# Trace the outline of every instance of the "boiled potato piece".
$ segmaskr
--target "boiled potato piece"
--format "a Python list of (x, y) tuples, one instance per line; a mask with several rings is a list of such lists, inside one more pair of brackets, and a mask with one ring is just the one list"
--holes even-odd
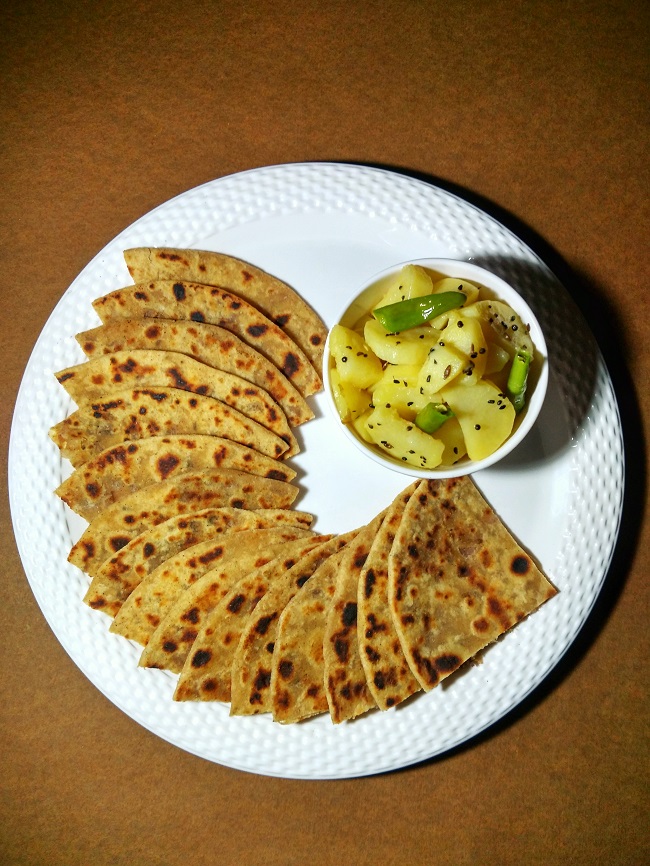
[(477, 302), (463, 312), (468, 316), (479, 318), (488, 343), (495, 343), (507, 351), (511, 357), (519, 350), (527, 350), (534, 358), (534, 349), (532, 340), (529, 333), (529, 328), (515, 311), (505, 302), (493, 300), (485, 300)]
[(362, 414), (351, 420), (350, 425), (361, 439), (370, 444), (375, 444), (367, 428), (367, 422), (373, 410), (369, 409)]
[(464, 436), (468, 456), (472, 460), (483, 460), (499, 448), (512, 432), (516, 412), (512, 404), (498, 387), (485, 379), (470, 387), (462, 384), (453, 384), (443, 389), (440, 393), (441, 398), (449, 405), (458, 420)]
[(465, 305), (473, 303), (478, 300), (480, 290), (478, 286), (468, 281), (450, 277), (446, 277), (433, 282), (432, 293), (449, 292), (461, 292), (466, 295)]
[(382, 325), (376, 320), (372, 319), (367, 322), (364, 328), (364, 340), (377, 357), (392, 364), (421, 365), (427, 357), (429, 350), (439, 340), (439, 332), (432, 328), (428, 324), (406, 330), (397, 334), (387, 334)]
[(338, 369), (334, 368), (330, 373), (330, 379), (334, 401), (342, 421), (348, 423), (353, 421), (364, 412), (369, 409), (372, 397), (369, 391), (360, 389), (346, 381), (342, 380)]
[(445, 447), (442, 455), (441, 464), (447, 466), (451, 466), (464, 456), (467, 452), (467, 450), (461, 426), (457, 418), (452, 417), (441, 426), (435, 433), (435, 437), (441, 441)]
[(431, 276), (421, 266), (410, 264), (403, 267), (393, 279), (389, 287), (378, 304), (377, 303), (374, 309), (414, 297), (421, 297), (433, 292)]
[(329, 340), (329, 350), (334, 361), (342, 382), (346, 382), (360, 389), (366, 389), (370, 387), (381, 377), (383, 370), (381, 362), (359, 334), (344, 326), (337, 324), (331, 330)]
[(387, 365), (382, 377), (374, 387), (372, 393), (373, 403), (377, 406), (386, 406), (395, 408), (402, 417), (408, 420), (413, 420), (416, 414), (432, 400), (419, 388), (418, 379), (420, 368), (416, 365)]
[(419, 429), (415, 424), (404, 419), (393, 408), (376, 407), (367, 418), (365, 425), (369, 435), (377, 446), (392, 458), (420, 468), (432, 469), (440, 464), (444, 450), (444, 443)]
[(469, 362), (468, 358), (454, 346), (441, 339), (431, 349), (421, 368), (418, 379), (418, 384), (424, 394), (428, 396), (427, 402), (431, 401), (431, 397), (457, 378), (467, 366)]
[(468, 360), (463, 371), (462, 381), (467, 384), (473, 384), (480, 380), (484, 374), (486, 365), (488, 346), (480, 322), (476, 319), (464, 314), (463, 310), (454, 310), (450, 315), (448, 323), (441, 336), (442, 340), (447, 346), (452, 346)]
[(483, 375), (488, 376), (502, 371), (510, 360), (510, 353), (494, 342), (489, 342), (488, 346), (486, 364)]

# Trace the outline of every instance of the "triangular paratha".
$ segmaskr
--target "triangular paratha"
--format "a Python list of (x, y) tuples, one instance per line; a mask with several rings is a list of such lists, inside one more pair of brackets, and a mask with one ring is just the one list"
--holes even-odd
[(468, 475), (460, 478), (421, 481), (406, 507), (389, 557), (389, 602), (402, 647), (414, 675), (424, 690), (430, 690), (469, 659), (553, 596), (556, 591), (527, 553), (514, 539)]
[(103, 399), (79, 409), (50, 429), (50, 437), (75, 468), (90, 460), (107, 448), (126, 442), (156, 436), (192, 434), (217, 436), (232, 440), (274, 458), (284, 455), (288, 448), (287, 443), (274, 433), (219, 400), (178, 389), (161, 387), (154, 389), (136, 389), (114, 392)]
[(358, 589), (359, 579), (373, 541), (384, 517), (384, 511), (360, 531), (350, 543), (339, 565), (334, 596), (329, 610), (323, 638), (324, 676), (325, 691), (332, 721), (336, 724), (355, 717), (376, 706), (366, 680), (365, 672), (360, 657), (357, 633)]
[(93, 578), (84, 598), (86, 604), (113, 617), (131, 593), (147, 575), (164, 562), (184, 550), (202, 542), (217, 538), (226, 533), (248, 529), (257, 529), (288, 525), (309, 529), (312, 522), (312, 515), (290, 509), (266, 509), (252, 510), (225, 507), (205, 509), (199, 512), (181, 515), (170, 519), (137, 536), (101, 566)]
[(217, 369), (237, 375), (268, 392), (284, 411), (291, 426), (297, 426), (313, 418), (314, 413), (305, 399), (281, 371), (269, 360), (230, 331), (212, 324), (190, 320), (143, 319), (115, 319), (93, 329), (77, 334), (76, 338), (84, 353), (90, 358), (123, 350), (148, 349), (179, 352)]
[(107, 508), (92, 521), (72, 548), (67, 560), (93, 577), (98, 568), (132, 539), (156, 525), (176, 515), (199, 511), (208, 507), (265, 508), (290, 508), (299, 490), (291, 484), (248, 474), (237, 470), (222, 469), (208, 472), (196, 473), (190, 472), (159, 483), (150, 485), (127, 496)]
[(138, 389), (174, 388), (217, 399), (284, 439), (288, 447), (283, 457), (294, 456), (299, 449), (284, 412), (265, 390), (235, 375), (218, 370), (182, 353), (143, 349), (137, 349), (102, 355), (58, 372), (55, 377), (80, 408), (96, 402), (106, 402), (112, 393)]
[(205, 435), (155, 437), (125, 443), (106, 449), (71, 473), (54, 492), (76, 513), (90, 521), (106, 508), (125, 496), (151, 484), (158, 483), (188, 472), (205, 472), (222, 468), (234, 469), (263, 477), (289, 482), (295, 478), (296, 472), (286, 463), (266, 456), (248, 447), (223, 438)]
[(190, 280), (227, 289), (244, 298), (280, 326), (303, 350), (317, 370), (322, 370), (323, 349), (327, 335), (326, 326), (315, 312), (295, 290), (285, 283), (257, 267), (228, 255), (210, 251), (162, 248), (135, 248), (124, 251), (124, 257), (135, 284), (159, 279)]
[(294, 385), (303, 396), (307, 397), (322, 389), (321, 375), (311, 363), (298, 344), (270, 319), (242, 298), (223, 289), (189, 281), (155, 280), (121, 288), (93, 301), (93, 307), (102, 322), (127, 318), (190, 320), (211, 323), (230, 331), (270, 360)]

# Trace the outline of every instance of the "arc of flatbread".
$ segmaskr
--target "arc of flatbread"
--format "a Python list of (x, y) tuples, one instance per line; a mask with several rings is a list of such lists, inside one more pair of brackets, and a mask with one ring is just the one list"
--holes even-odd
[(325, 691), (332, 721), (336, 724), (359, 715), (377, 706), (366, 681), (365, 672), (360, 658), (357, 631), (358, 591), (359, 579), (373, 541), (385, 515), (383, 511), (360, 531), (351, 543), (339, 565), (335, 593), (328, 614), (323, 643)]
[(89, 359), (123, 350), (148, 349), (182, 353), (212, 367), (238, 376), (247, 381), (264, 389), (283, 409), (291, 426), (295, 427), (313, 418), (314, 413), (306, 400), (284, 374), (269, 360), (230, 331), (213, 324), (188, 320), (142, 319), (115, 319), (93, 329), (77, 334), (76, 338), (83, 352)]
[(217, 579), (234, 561), (239, 568), (242, 563), (253, 562), (267, 554), (268, 549), (288, 541), (304, 537), (310, 530), (288, 526), (254, 530), (244, 530), (221, 537), (204, 541), (183, 550), (164, 562), (145, 577), (125, 601), (110, 627), (111, 631), (146, 646), (178, 598), (187, 591), (208, 572)]
[(421, 481), (406, 507), (389, 558), (389, 598), (391, 610), (403, 650), (414, 675), (424, 690), (429, 691), (466, 661), (553, 596), (556, 591), (531, 558), (513, 538), (469, 476), (455, 479)]
[(176, 673), (181, 672), (187, 659), (193, 650), (195, 640), (208, 618), (234, 584), (279, 557), (285, 558), (296, 551), (287, 545), (315, 538), (315, 534), (304, 531), (300, 534), (296, 531), (293, 539), (287, 539), (283, 543), (265, 547), (257, 556), (242, 556), (227, 564), (225, 568), (208, 572), (179, 597), (170, 608), (148, 643), (140, 661), (142, 666), (163, 668)]
[(288, 483), (252, 475), (236, 470), (222, 469), (209, 472), (188, 473), (148, 486), (125, 497), (103, 511), (91, 522), (71, 550), (68, 561), (91, 576), (95, 575), (102, 564), (128, 544), (131, 539), (174, 516), (202, 510), (209, 507), (230, 507), (251, 509), (264, 508), (289, 508), (297, 495), (298, 488)]
[(231, 672), (233, 659), (241, 634), (257, 604), (277, 579), (314, 548), (329, 540), (333, 536), (314, 536), (316, 537), (288, 545), (283, 554), (260, 568), (254, 570), (235, 583), (206, 618), (194, 642), (183, 667), (174, 695), (174, 700), (217, 701), (229, 702), (231, 697)]
[(110, 447), (76, 469), (62, 482), (55, 492), (74, 512), (89, 521), (110, 505), (127, 495), (149, 485), (170, 479), (183, 473), (206, 471), (222, 468), (234, 469), (272, 479), (289, 482), (295, 478), (296, 472), (287, 464), (227, 439), (206, 435), (190, 436), (175, 435), (166, 437), (155, 436)]
[(270, 689), (273, 719), (281, 723), (293, 723), (317, 714), (329, 712), (329, 707), (325, 686), (325, 672), (323, 648), (328, 617), (336, 589), (338, 573), (348, 548), (344, 548), (324, 562), (285, 607), (280, 617), (272, 656)]
[(282, 281), (257, 267), (228, 255), (217, 252), (198, 250), (163, 248), (133, 248), (123, 252), (126, 263), (135, 284), (159, 279), (190, 280), (225, 288), (244, 298), (264, 313), (285, 331), (301, 347), (316, 369), (322, 370), (323, 351), (327, 333), (326, 327), (318, 315), (294, 289)]
[(277, 435), (216, 399), (173, 388), (130, 390), (107, 395), (105, 399), (80, 408), (50, 429), (50, 437), (60, 450), (62, 455), (76, 468), (111, 446), (152, 436), (189, 434), (212, 435), (230, 439), (276, 459), (287, 451), (287, 443)]
[(270, 688), (272, 656), (278, 621), (283, 610), (296, 593), (324, 561), (337, 552), (354, 538), (356, 531), (335, 537), (315, 548), (304, 557), (292, 568), (273, 583), (269, 590), (258, 603), (242, 634), (233, 659), (231, 686), (231, 715), (250, 715), (272, 711)]
[(108, 400), (113, 392), (136, 389), (174, 388), (217, 399), (284, 439), (288, 448), (283, 457), (294, 456), (299, 449), (284, 412), (266, 391), (233, 374), (222, 372), (182, 353), (154, 350), (128, 350), (100, 356), (60, 371), (55, 375), (58, 381), (79, 407)]
[(316, 393), (323, 387), (321, 377), (302, 350), (281, 328), (243, 299), (223, 289), (197, 283), (168, 280), (158, 280), (125, 287), (95, 300), (92, 305), (102, 322), (126, 318), (181, 319), (212, 323), (230, 331), (274, 363), (305, 398)]
[(420, 690), (420, 684), (413, 675), (403, 652), (390, 610), (388, 599), (388, 558), (406, 506), (419, 483), (414, 481), (391, 504), (373, 542), (358, 582), (358, 634), (360, 658), (364, 668), (368, 685), (374, 700), (381, 710), (386, 710)]
[(132, 539), (129, 543), (101, 566), (93, 578), (84, 598), (86, 604), (113, 617), (131, 593), (147, 575), (164, 562), (189, 547), (234, 531), (267, 528), (274, 526), (289, 525), (310, 529), (313, 515), (291, 509), (267, 509), (251, 510), (226, 507), (208, 509), (171, 518)]

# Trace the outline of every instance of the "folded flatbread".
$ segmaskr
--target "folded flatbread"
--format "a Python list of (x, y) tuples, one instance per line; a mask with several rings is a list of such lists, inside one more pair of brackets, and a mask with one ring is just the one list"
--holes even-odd
[(222, 469), (208, 472), (187, 473), (165, 481), (150, 485), (127, 496), (107, 508), (92, 521), (72, 548), (67, 560), (92, 576), (96, 575), (100, 566), (137, 536), (174, 516), (202, 510), (209, 507), (230, 507), (251, 509), (266, 508), (289, 508), (297, 495), (299, 488), (285, 482), (260, 477), (236, 470)]
[(162, 279), (194, 281), (222, 287), (245, 299), (279, 325), (303, 350), (318, 371), (322, 369), (323, 352), (327, 331), (321, 319), (296, 291), (285, 283), (256, 267), (248, 263), (218, 252), (183, 249), (157, 248), (134, 248), (124, 251), (124, 257), (129, 271), (135, 283), (139, 283)]
[(288, 447), (284, 457), (295, 455), (299, 449), (283, 410), (267, 392), (236, 375), (216, 369), (182, 353), (156, 350), (138, 349), (102, 355), (58, 372), (56, 378), (79, 407), (107, 400), (113, 392), (136, 389), (176, 388), (217, 399), (284, 439)]
[(325, 691), (332, 721), (336, 724), (356, 717), (377, 705), (367, 684), (365, 672), (360, 658), (357, 631), (358, 588), (361, 572), (369, 553), (373, 541), (385, 515), (384, 511), (358, 532), (348, 546), (338, 568), (335, 591), (328, 613), (323, 640), (324, 674)]
[(260, 568), (254, 570), (233, 585), (211, 613), (206, 617), (183, 667), (174, 696), (174, 700), (219, 701), (231, 701), (231, 672), (233, 659), (241, 634), (257, 604), (277, 579), (296, 564), (304, 556), (315, 547), (329, 540), (331, 536), (316, 536), (309, 539), (288, 544), (281, 555)]
[(413, 673), (424, 690), (430, 690), (474, 655), (553, 596), (557, 592), (531, 558), (514, 539), (470, 478), (466, 476), (458, 479), (422, 480), (407, 504), (389, 557), (389, 602), (402, 647)]
[(388, 604), (388, 560), (394, 539), (405, 509), (418, 484), (414, 481), (392, 503), (372, 543), (369, 554), (361, 573), (358, 588), (358, 629), (359, 651), (369, 688), (379, 708), (385, 710), (399, 703), (422, 688), (412, 673), (403, 652)]
[(162, 668), (177, 673), (181, 672), (188, 657), (192, 651), (195, 639), (214, 610), (231, 588), (243, 578), (279, 557), (284, 559), (296, 550), (296, 541), (301, 542), (316, 537), (314, 532), (293, 530), (292, 538), (287, 531), (281, 543), (268, 544), (258, 551), (256, 556), (243, 554), (220, 567), (206, 573), (176, 600), (150, 639), (140, 661), (141, 666)]
[(131, 593), (149, 573), (171, 557), (194, 545), (238, 530), (267, 528), (284, 525), (297, 526), (309, 529), (312, 522), (312, 515), (290, 509), (266, 509), (252, 510), (226, 507), (205, 509), (201, 511), (174, 517), (137, 536), (101, 566), (93, 578), (84, 598), (85, 604), (114, 616)]
[(324, 664), (323, 645), (328, 616), (336, 590), (338, 572), (348, 548), (344, 548), (324, 562), (289, 602), (280, 616), (271, 663), (271, 680), (270, 687), (273, 719), (281, 723), (293, 723), (317, 714), (329, 711), (324, 679)]
[(205, 435), (155, 437), (125, 443), (106, 449), (76, 469), (62, 483), (55, 492), (75, 513), (90, 521), (107, 507), (127, 495), (151, 484), (170, 479), (182, 473), (208, 471), (221, 468), (235, 469), (255, 475), (288, 482), (295, 478), (296, 472), (287, 464), (261, 454), (253, 449), (223, 438)]
[(276, 324), (242, 298), (223, 289), (186, 281), (158, 280), (125, 287), (95, 300), (92, 305), (102, 322), (118, 319), (141, 318), (187, 320), (210, 323), (230, 331), (270, 360), (294, 385), (305, 398), (317, 392), (322, 388), (321, 375), (311, 363), (300, 347)]
[(256, 562), (258, 558), (268, 556), (268, 550), (282, 543), (310, 535), (310, 530), (286, 525), (268, 529), (244, 530), (201, 542), (183, 550), (164, 562), (145, 577), (125, 601), (111, 624), (111, 631), (146, 646), (152, 636), (178, 598), (208, 572), (214, 572), (213, 576), (220, 575), (232, 562), (241, 563)]
[(76, 410), (64, 420), (51, 428), (50, 437), (75, 468), (96, 456), (107, 448), (126, 442), (154, 436), (192, 434), (213, 435), (232, 440), (274, 458), (284, 455), (288, 448), (287, 443), (273, 432), (216, 399), (173, 388), (117, 391), (102, 400)]
[(307, 554), (294, 566), (277, 579), (258, 603), (243, 632), (233, 659), (231, 687), (231, 715), (251, 715), (272, 711), (270, 688), (272, 656), (278, 623), (281, 613), (297, 592), (310, 578), (319, 566), (353, 539), (355, 531), (336, 537), (320, 545)]
[(85, 354), (90, 358), (125, 350), (146, 349), (170, 351), (182, 353), (214, 368), (237, 375), (247, 381), (264, 389), (283, 409), (291, 426), (297, 426), (313, 418), (314, 414), (308, 403), (284, 374), (269, 360), (230, 331), (212, 324), (186, 320), (142, 319), (117, 319), (95, 328), (78, 334), (76, 338)]

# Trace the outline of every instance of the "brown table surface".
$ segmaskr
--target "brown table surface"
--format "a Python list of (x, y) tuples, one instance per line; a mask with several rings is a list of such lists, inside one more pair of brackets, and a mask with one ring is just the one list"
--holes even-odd
[(1, 29), (2, 242), (1, 397), (3, 460), (19, 381), (35, 341), (58, 299), (87, 262), (118, 232), (159, 203), (203, 182), (252, 167), (310, 160), (366, 162), (417, 172), (465, 194), (518, 230), (565, 276), (601, 343), (621, 402), (629, 470), (622, 538), (599, 605), (567, 661), (523, 711), (467, 748), (410, 770), (362, 779), (309, 782), (257, 776), (209, 763), (158, 739), (118, 710), (83, 676), (58, 643), (33, 598), (14, 543), (3, 471), (1, 549), (3, 580), (0, 627), (4, 648), (0, 718), (0, 862), (7, 864), (265, 864), (639, 864), (648, 860), (647, 690), (649, 545), (643, 525), (645, 453), (641, 426), (649, 405), (647, 253), (648, 235), (648, 12), (639, 2), (432, 2), (397, 0), (330, 2), (102, 2), (9, 0)]

